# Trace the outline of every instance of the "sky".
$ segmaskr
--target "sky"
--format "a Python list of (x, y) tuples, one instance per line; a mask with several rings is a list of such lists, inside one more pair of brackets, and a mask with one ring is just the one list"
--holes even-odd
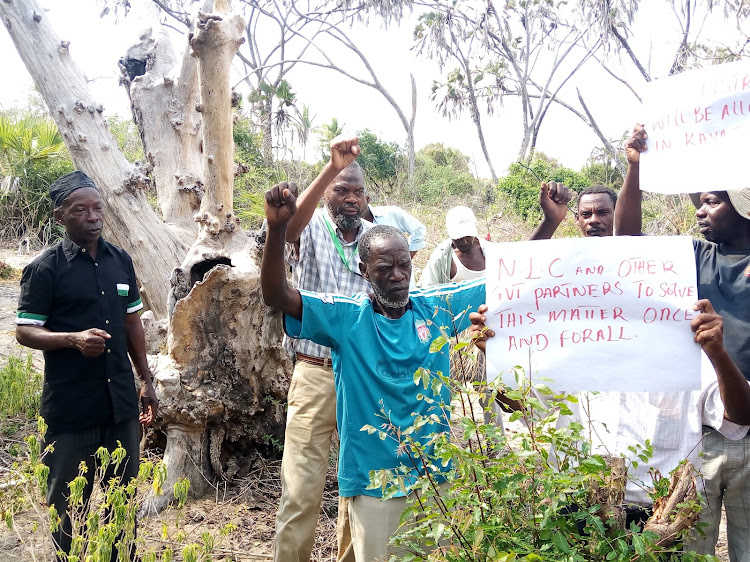
[[(418, 95), (415, 140), (417, 149), (435, 141), (457, 149), (470, 156), (478, 176), (489, 177), (489, 170), (482, 155), (475, 128), (467, 114), (454, 121), (440, 116), (429, 97), (432, 80), (441, 76), (437, 64), (412, 50), (411, 24), (385, 30), (372, 24), (352, 30), (349, 35), (367, 56), (382, 82), (402, 107), (409, 113), (411, 105), (410, 73), (415, 75)], [(117, 62), (153, 18), (153, 12), (146, 0), (130, 0), (134, 8), (127, 17), (98, 17), (104, 4), (99, 0), (40, 0), (60, 38), (69, 40), (71, 55), (88, 77), (94, 96), (105, 106), (105, 114), (129, 117), (130, 110), (126, 92), (118, 83), (120, 75)], [(405, 145), (405, 132), (395, 112), (380, 94), (330, 71), (298, 66), (290, 77), (292, 87), (301, 103), (309, 106), (317, 127), (336, 118), (345, 125), (344, 133), (352, 136), (364, 128), (373, 131), (381, 140)], [(576, 106), (575, 87), (579, 88), (605, 135), (612, 140), (631, 130), (639, 115), (639, 103), (591, 60), (567, 87), (563, 95)], [(565, 110), (556, 107), (545, 121), (537, 145), (538, 149), (569, 167), (580, 169), (600, 142), (593, 132)], [(482, 115), (482, 122), (489, 151), (496, 171), (500, 176), (517, 157), (522, 132), (519, 105), (510, 98), (493, 116)], [(643, 5), (636, 27), (639, 41), (633, 43), (655, 69), (670, 64), (678, 30), (670, 30), (664, 22), (672, 21), (669, 14), (659, 13), (652, 1)], [(26, 106), (33, 84), (7, 33), (0, 29), (0, 73), (5, 80), (0, 92), (0, 109)], [(635, 85), (643, 84), (638, 75), (630, 72), (628, 78)], [(619, 61), (610, 57), (606, 64), (617, 67)], [(186, 39), (175, 34), (173, 40), (181, 42)], [(308, 156), (316, 151), (308, 148)]]

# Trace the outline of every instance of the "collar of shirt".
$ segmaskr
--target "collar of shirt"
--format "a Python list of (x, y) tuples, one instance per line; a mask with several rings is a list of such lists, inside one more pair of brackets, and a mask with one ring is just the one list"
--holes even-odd
[[(63, 238), (62, 245), (63, 252), (68, 262), (75, 258), (78, 253), (85, 250), (74, 242), (65, 234)], [(110, 252), (109, 246), (101, 236), (98, 241), (97, 253), (107, 252)]]

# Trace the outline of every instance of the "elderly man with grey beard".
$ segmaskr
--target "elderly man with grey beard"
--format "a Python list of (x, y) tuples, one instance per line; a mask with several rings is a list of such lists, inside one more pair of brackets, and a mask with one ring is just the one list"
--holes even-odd
[[(332, 436), (336, 428), (336, 399), (330, 349), (308, 340), (285, 338), (285, 348), (296, 361), (288, 396), (288, 407), (282, 467), (282, 495), (276, 521), (276, 536), (274, 558), (277, 562), (306, 562), (310, 560), (324, 490)], [(331, 144), (331, 158), (319, 175), (302, 194), (296, 204), (296, 212), (286, 229), (286, 261), (292, 267), (294, 284), (297, 289), (334, 294), (350, 295), (371, 290), (370, 282), (361, 275), (358, 248), (360, 236), (372, 225), (361, 218), (367, 206), (363, 171), (355, 159), (360, 151), (357, 138), (345, 140), (335, 139)], [(339, 503), (338, 544), (338, 559), (353, 562), (346, 502), (342, 498)], [(317, 208), (322, 197), (325, 206)]]

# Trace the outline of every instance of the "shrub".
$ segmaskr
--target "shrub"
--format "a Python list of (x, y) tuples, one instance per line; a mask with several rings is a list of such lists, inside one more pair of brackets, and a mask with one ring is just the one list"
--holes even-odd
[(73, 170), (73, 164), (55, 124), (49, 118), (27, 113), (13, 116), (0, 115), (0, 173), (5, 179), (4, 188), (0, 193), (0, 236), (18, 237), (23, 236), (34, 236), (44, 245), (62, 235), (62, 230), (52, 219), (53, 205), (48, 195), (48, 186), (60, 176)]
[(498, 190), (511, 201), (516, 214), (526, 220), (539, 220), (542, 216), (538, 201), (540, 186), (541, 182), (554, 181), (563, 183), (569, 188), (578, 192), (590, 185), (590, 181), (582, 174), (560, 165), (557, 161), (548, 159), (542, 155), (538, 155), (529, 166), (517, 162), (510, 165), (508, 175), (499, 179), (498, 184)]
[(6, 418), (18, 416), (33, 420), (39, 413), (43, 378), (41, 373), (34, 370), (32, 364), (32, 356), (29, 352), (25, 359), (9, 356), (7, 362), (0, 370), (0, 417)]
[[(658, 536), (633, 524), (625, 530), (620, 506), (601, 500), (622, 490), (625, 482), (615, 478), (606, 458), (592, 453), (582, 425), (576, 422), (559, 428), (558, 417), (573, 414), (568, 405), (576, 396), (554, 393), (542, 384), (531, 385), (520, 368), (516, 367), (517, 390), (511, 390), (499, 384), (479, 393), (490, 405), (501, 391), (506, 398), (520, 402), (522, 409), (510, 416), (511, 421), (523, 419), (526, 429), (508, 433), (490, 421), (478, 422), (482, 415), (453, 415), (459, 439), (451, 439), (449, 427), (425, 439), (415, 439), (419, 428), (441, 420), (435, 414), (442, 408), (456, 413), (472, 402), (477, 390), (456, 382), (459, 377), (418, 371), (414, 382), (423, 387), (418, 398), (434, 404), (433, 415), (415, 417), (412, 428), (394, 428), (387, 419), (388, 404), (382, 404), (382, 426), (361, 428), (393, 442), (402, 454), (403, 465), (424, 467), (426, 473), (415, 482), (406, 482), (401, 469), (372, 471), (370, 489), (382, 489), (384, 499), (403, 494), (409, 498), (400, 530), (390, 541), (404, 552), (391, 560), (476, 561), (590, 561), (667, 560), (676, 555), (681, 560), (716, 560), (658, 544)], [(451, 466), (445, 486), (437, 486), (430, 474), (438, 466)], [(436, 397), (445, 384), (452, 389), (453, 405), (440, 404)], [(652, 497), (665, 496), (669, 488), (668, 479), (657, 479)], [(649, 443), (633, 449), (642, 461), (649, 460)], [(700, 511), (700, 503), (693, 501), (680, 504), (679, 509)], [(448, 342), (435, 340), (433, 348), (438, 349)]]

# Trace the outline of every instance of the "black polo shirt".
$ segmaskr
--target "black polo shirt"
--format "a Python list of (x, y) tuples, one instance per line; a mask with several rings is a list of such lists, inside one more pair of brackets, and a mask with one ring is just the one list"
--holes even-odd
[(693, 240), (698, 276), (698, 298), (710, 300), (716, 312), (722, 316), (724, 322), (723, 343), (730, 357), (746, 377), (750, 381), (750, 298), (750, 248), (731, 250), (724, 245), (700, 240)]
[(42, 394), (41, 413), (52, 431), (83, 429), (92, 425), (119, 423), (138, 416), (139, 409), (132, 368), (128, 357), (125, 321), (127, 314), (136, 312), (143, 307), (137, 286), (132, 260), (126, 252), (100, 238), (96, 259), (65, 236), (63, 240), (36, 257), (23, 271), (16, 323), (43, 326), (53, 332), (77, 332), (92, 328), (105, 329), (112, 337), (106, 343), (106, 351), (96, 358), (86, 357), (76, 348), (45, 351), (45, 374)]

